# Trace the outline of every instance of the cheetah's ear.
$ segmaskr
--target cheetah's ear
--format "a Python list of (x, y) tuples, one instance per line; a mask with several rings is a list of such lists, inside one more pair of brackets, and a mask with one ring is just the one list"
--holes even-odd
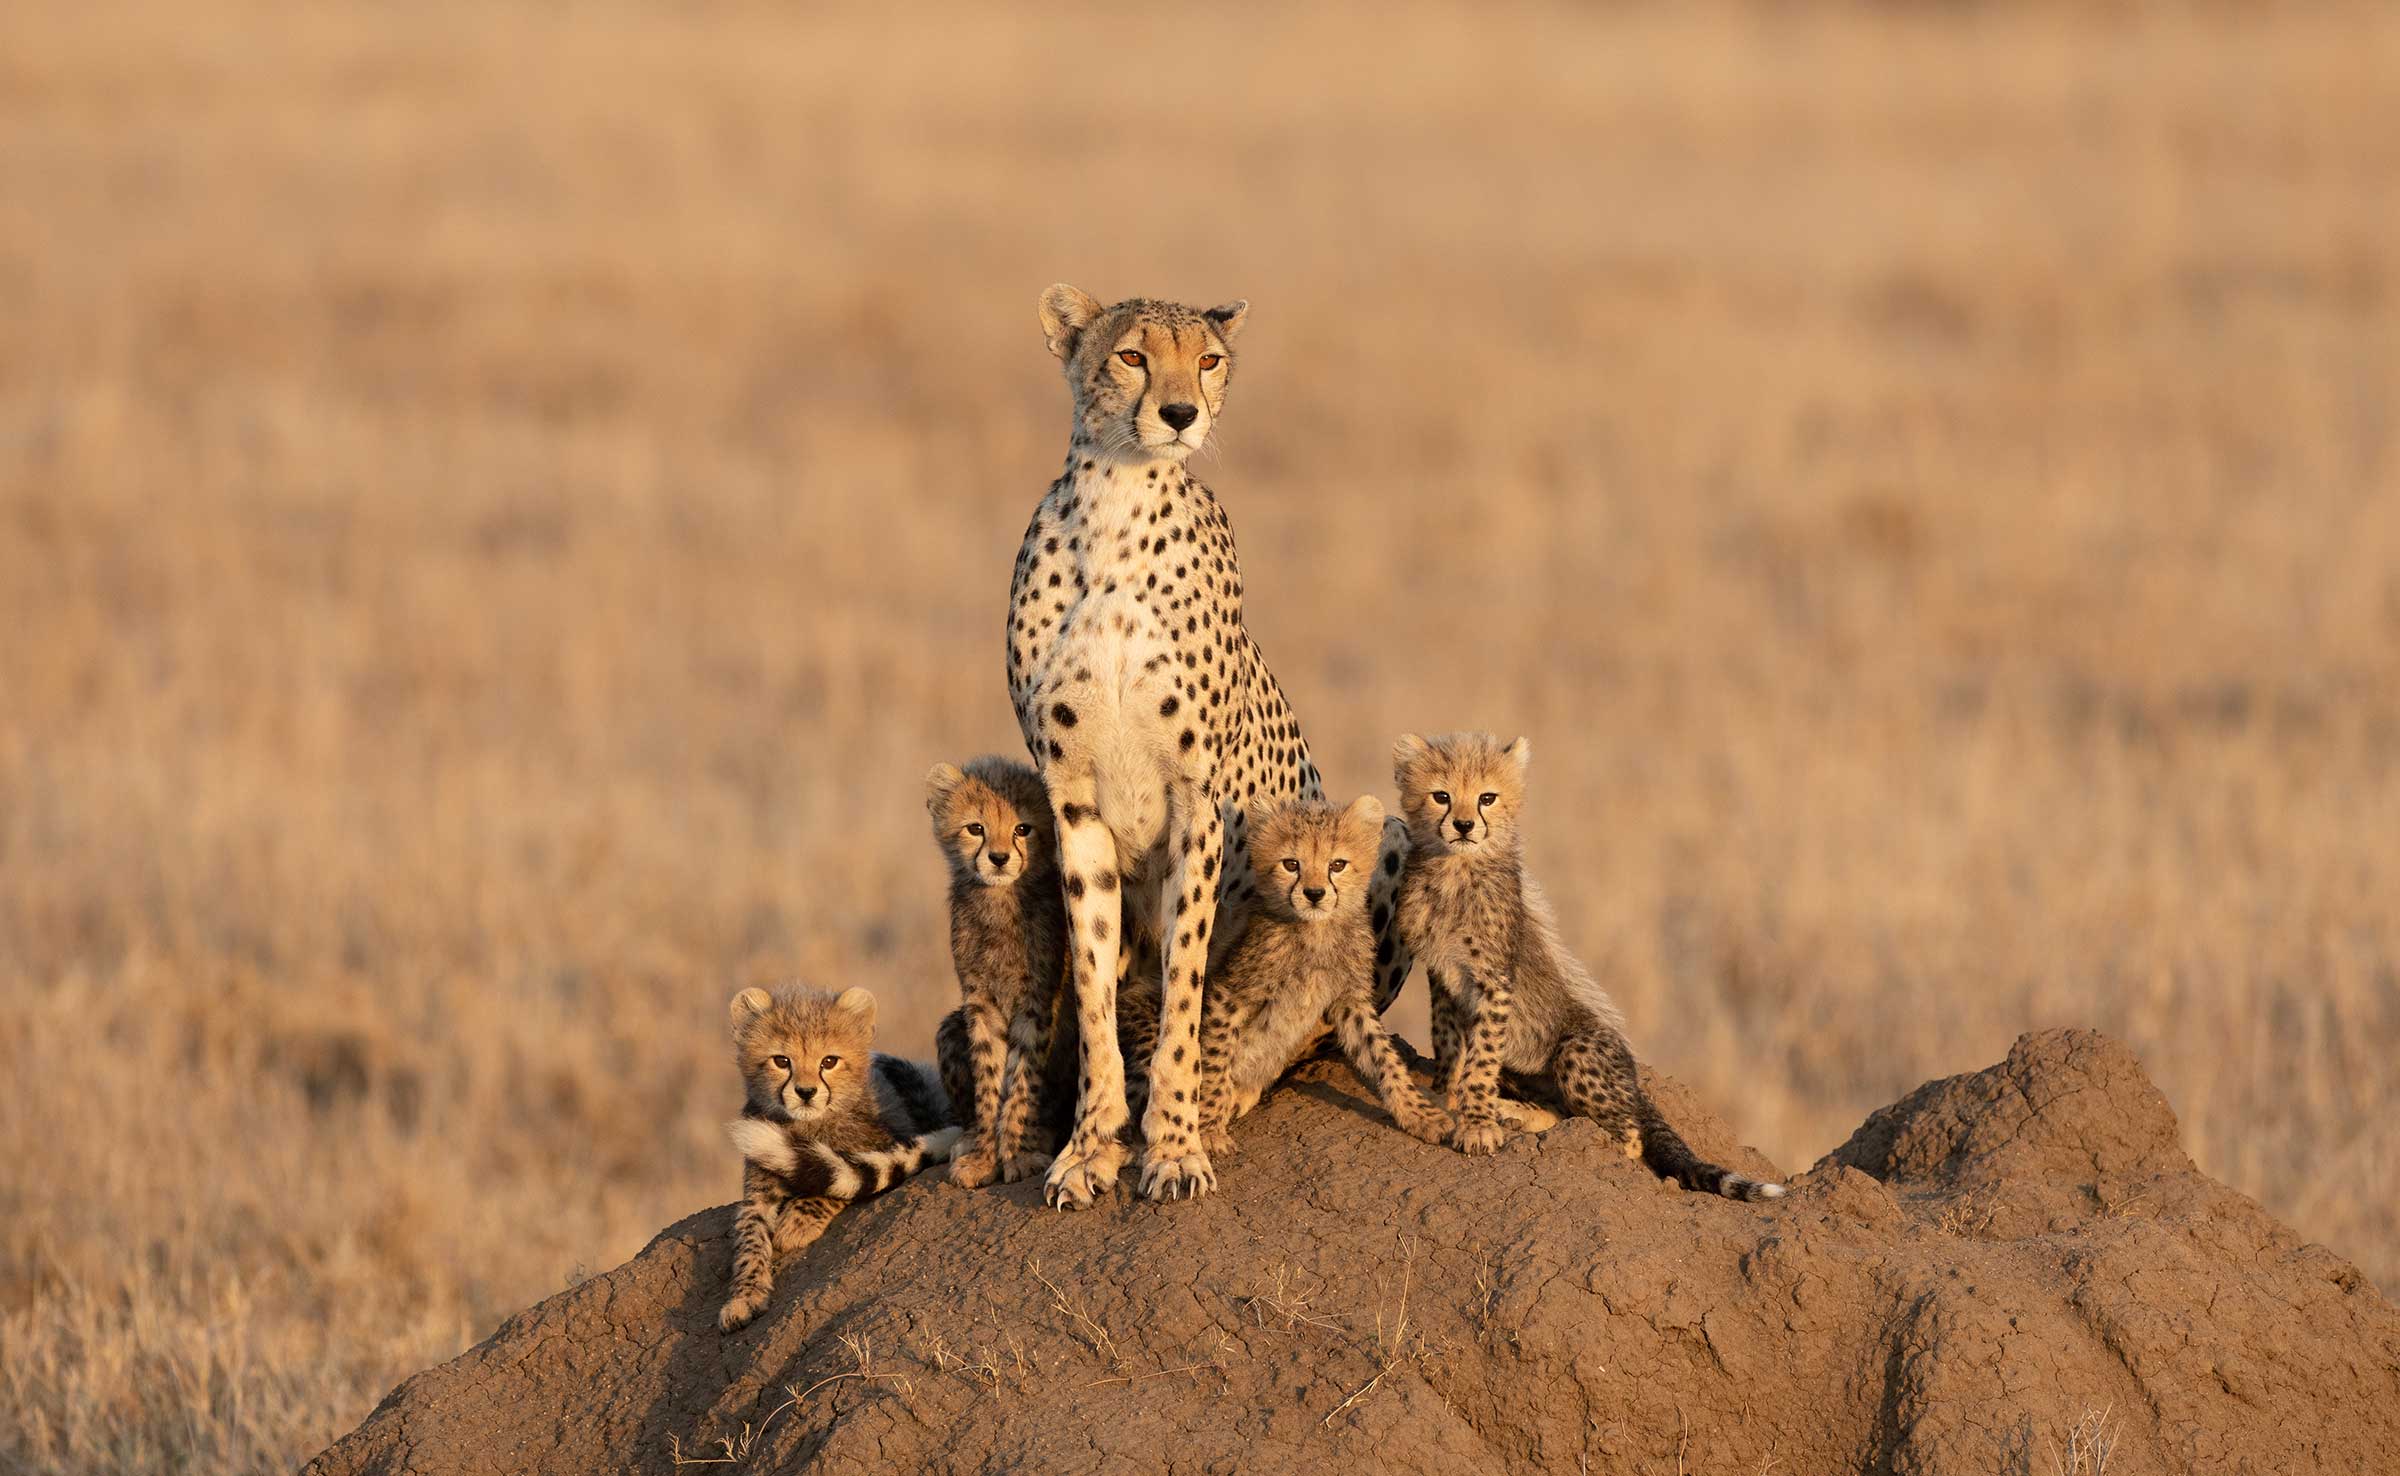
[(1246, 300), (1238, 299), (1223, 305), (1206, 310), (1204, 316), (1215, 325), (1221, 338), (1230, 345), (1245, 320), (1249, 305)]
[(938, 820), (943, 807), (966, 776), (958, 766), (946, 762), (937, 764), (926, 774), (927, 810)]
[(864, 987), (854, 986), (842, 992), (834, 1001), (835, 1012), (854, 1017), (861, 1026), (871, 1029), (875, 1021), (876, 1007), (873, 995)]
[(1425, 758), (1431, 752), (1430, 745), (1425, 738), (1415, 734), (1404, 734), (1394, 743), (1393, 758), (1395, 781), (1405, 786), (1407, 773), (1411, 767)]
[(1271, 821), (1279, 806), (1278, 802), (1269, 796), (1262, 795), (1250, 798), (1245, 807), (1250, 832), (1254, 837)]
[(1385, 815), (1384, 807), (1376, 795), (1363, 795), (1348, 806), (1343, 815), (1344, 822), (1368, 833), (1380, 833)]
[(1043, 292), (1038, 303), (1038, 311), (1049, 351), (1063, 362), (1073, 354), (1075, 342), (1081, 331), (1099, 317), (1104, 309), (1099, 302), (1071, 285), (1057, 282)]
[(1513, 760), (1521, 775), (1528, 770), (1530, 761), (1530, 745), (1527, 739), (1520, 735), (1505, 750), (1506, 755)]
[(771, 1007), (773, 1002), (770, 994), (762, 988), (752, 987), (743, 990), (733, 997), (729, 1005), (729, 1017), (732, 1028), (737, 1033)]

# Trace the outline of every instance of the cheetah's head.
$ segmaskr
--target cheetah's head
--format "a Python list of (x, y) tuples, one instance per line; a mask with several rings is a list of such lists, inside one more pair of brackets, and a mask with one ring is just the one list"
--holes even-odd
[(1318, 800), (1252, 805), (1249, 817), (1249, 848), (1254, 881), (1271, 913), (1313, 923), (1364, 910), (1367, 887), (1380, 849), (1384, 811), (1376, 797), (1364, 795), (1345, 809)]
[(753, 987), (734, 996), (728, 1008), (737, 1063), (743, 1075), (749, 1101), (761, 1113), (772, 1120), (807, 1124), (841, 1111), (870, 1091), (869, 1076), (876, 1005), (868, 990), (854, 987), (836, 996), (801, 986), (770, 992)]
[(927, 775), (927, 803), (935, 837), (954, 873), (986, 886), (1009, 886), (1051, 854), (1052, 817), (1041, 780), (1030, 767), (988, 755), (971, 761), (963, 768), (945, 763), (936, 765)]
[(1403, 815), (1416, 845), (1438, 853), (1470, 852), (1514, 843), (1530, 754), (1529, 744), (1521, 737), (1506, 745), (1489, 733), (1456, 733), (1431, 739), (1405, 734), (1394, 747), (1394, 772)]
[(1075, 405), (1078, 429), (1112, 455), (1128, 459), (1181, 461), (1204, 445), (1220, 411), (1233, 363), (1232, 343), (1247, 313), (1247, 302), (1238, 301), (1205, 310), (1155, 300), (1133, 299), (1108, 307), (1063, 282), (1046, 289), (1038, 303), (1039, 316), (1050, 351), (1062, 361)]

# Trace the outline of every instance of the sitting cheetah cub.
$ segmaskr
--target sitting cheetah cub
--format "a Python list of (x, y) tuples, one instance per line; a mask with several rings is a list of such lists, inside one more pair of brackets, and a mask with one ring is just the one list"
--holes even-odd
[(1420, 1095), (1374, 1007), (1376, 942), (1366, 898), (1382, 842), (1384, 814), (1380, 801), (1368, 795), (1342, 810), (1321, 801), (1255, 802), (1248, 811), (1250, 861), (1260, 897), (1258, 910), (1228, 961), (1209, 976), (1199, 1033), (1201, 1076), (1198, 1113), (1206, 1151), (1230, 1152), (1229, 1123), (1245, 1113), (1329, 1024), (1356, 1072), (1378, 1095), (1404, 1132), (1436, 1145), (1449, 1138), (1450, 1121)]
[(1077, 1044), (1072, 1010), (1060, 1020), (1065, 904), (1056, 862), (1052, 812), (1040, 777), (1026, 766), (988, 755), (964, 765), (937, 764), (927, 776), (927, 801), (933, 832), (950, 870), (951, 949), (963, 1003), (936, 1028), (937, 1056), (946, 1091), (966, 1132), (950, 1162), (950, 1182), (968, 1187), (1021, 1180), (1047, 1168), (1049, 1146), (1070, 1124), (1076, 1089)]
[(735, 996), (729, 1005), (733, 1037), (748, 1096), (741, 1117), (727, 1125), (727, 1133), (744, 1158), (744, 1198), (735, 1220), (735, 1247), (729, 1291), (718, 1321), (728, 1333), (748, 1323), (769, 1300), (774, 1257), (812, 1243), (846, 1202), (880, 1192), (927, 1164), (946, 1161), (961, 1132), (946, 1123), (950, 1111), (942, 1087), (926, 1066), (873, 1052), (874, 999), (864, 988), (851, 988), (837, 997), (803, 987), (770, 993), (754, 987)]
[(1549, 1074), (1571, 1111), (1592, 1118), (1655, 1172), (1688, 1188), (1748, 1200), (1780, 1196), (1783, 1186), (1750, 1179), (1698, 1158), (1642, 1093), (1619, 1011), (1563, 944), (1547, 901), (1523, 868), (1517, 824), (1530, 748), (1522, 737), (1506, 747), (1489, 734), (1457, 734), (1432, 739), (1404, 735), (1395, 748), (1395, 776), (1413, 845), (1402, 881), (1398, 917), (1404, 943), (1428, 966), (1437, 1076), (1447, 1078), (1447, 1104), (1460, 1118), (1455, 1145), (1467, 1153), (1491, 1152), (1503, 1141), (1499, 1097), (1500, 1071)]

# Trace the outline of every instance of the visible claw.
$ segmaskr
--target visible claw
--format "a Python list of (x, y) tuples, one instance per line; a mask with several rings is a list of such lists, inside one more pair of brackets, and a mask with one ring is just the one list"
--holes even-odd
[(1206, 1153), (1196, 1149), (1188, 1154), (1153, 1153), (1146, 1159), (1141, 1186), (1141, 1195), (1152, 1200), (1197, 1199), (1217, 1188), (1216, 1175)]
[(1090, 1207), (1099, 1193), (1114, 1187), (1124, 1151), (1111, 1141), (1088, 1149), (1072, 1144), (1051, 1164), (1045, 1190), (1045, 1200), (1051, 1207), (1063, 1210), (1077, 1210)]

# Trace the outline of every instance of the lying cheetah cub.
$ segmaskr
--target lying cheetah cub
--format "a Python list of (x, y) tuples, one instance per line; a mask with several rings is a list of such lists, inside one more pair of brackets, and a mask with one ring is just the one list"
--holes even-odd
[(1455, 1145), (1467, 1153), (1491, 1152), (1501, 1141), (1500, 1071), (1549, 1074), (1572, 1112), (1592, 1118), (1655, 1172), (1694, 1189), (1750, 1200), (1782, 1195), (1781, 1185), (1753, 1180), (1697, 1158), (1642, 1092), (1617, 1007), (1564, 946), (1545, 898), (1523, 868), (1517, 824), (1530, 754), (1523, 738), (1505, 746), (1489, 734), (1458, 734), (1432, 739), (1404, 735), (1395, 748), (1395, 777), (1414, 845), (1402, 879), (1398, 918), (1404, 943), (1428, 967), (1437, 1077), (1447, 1079), (1447, 1105), (1460, 1116)]
[(1342, 810), (1321, 801), (1255, 802), (1248, 811), (1250, 862), (1260, 896), (1258, 911), (1230, 957), (1208, 978), (1199, 1035), (1201, 1078), (1198, 1113), (1204, 1148), (1211, 1153), (1230, 1152), (1229, 1122), (1249, 1111), (1303, 1050), (1332, 1025), (1354, 1070), (1379, 1096), (1404, 1132), (1436, 1145), (1449, 1137), (1450, 1121), (1419, 1094), (1374, 1007), (1376, 943), (1366, 898), (1382, 842), (1384, 810), (1370, 795)]
[(735, 996), (729, 1005), (733, 1037), (748, 1096), (741, 1117), (727, 1125), (727, 1133), (744, 1158), (744, 1199), (735, 1221), (735, 1247), (728, 1295), (718, 1318), (728, 1333), (748, 1323), (769, 1299), (774, 1257), (812, 1243), (846, 1202), (880, 1192), (927, 1164), (946, 1161), (961, 1132), (951, 1125), (944, 1091), (927, 1067), (871, 1050), (875, 1003), (866, 989), (851, 988), (837, 997), (801, 987), (776, 993), (752, 987)]
[(1061, 1012), (1065, 903), (1057, 867), (1052, 812), (1040, 778), (1027, 766), (988, 755), (964, 766), (937, 764), (927, 776), (927, 805), (935, 838), (950, 868), (951, 949), (963, 1003), (936, 1028), (937, 1057), (950, 1101), (968, 1132), (951, 1159), (950, 1182), (968, 1187), (987, 1185), (996, 1176), (1011, 1184), (1046, 1169), (1050, 1145), (1071, 1121), (1078, 1049), (1073, 1011)]

